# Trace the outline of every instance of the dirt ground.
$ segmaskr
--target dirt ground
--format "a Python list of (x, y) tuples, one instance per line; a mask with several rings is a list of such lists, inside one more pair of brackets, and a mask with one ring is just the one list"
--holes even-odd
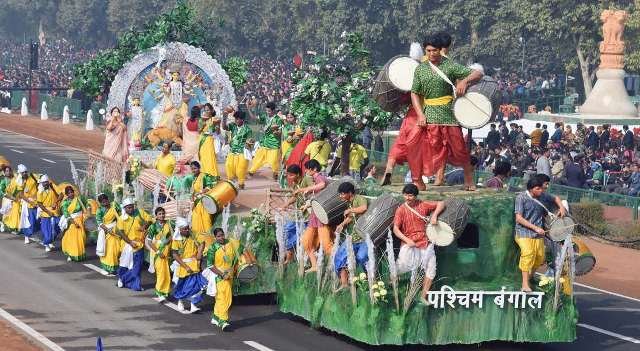
[(0, 113), (0, 128), (60, 144), (84, 150), (92, 150), (101, 153), (104, 143), (104, 132), (101, 130), (88, 131), (84, 130), (84, 125), (73, 124), (63, 125), (60, 119), (51, 119), (44, 121), (40, 120), (39, 117), (31, 116), (23, 117), (18, 114), (10, 114)]
[(20, 351), (39, 351), (44, 349), (33, 343), (19, 332), (11, 327), (12, 326), (3, 319), (0, 319), (0, 333), (1, 349), (5, 350)]

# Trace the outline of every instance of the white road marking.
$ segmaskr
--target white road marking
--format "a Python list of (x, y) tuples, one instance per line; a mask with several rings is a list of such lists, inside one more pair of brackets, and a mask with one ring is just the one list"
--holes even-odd
[(591, 286), (578, 283), (574, 283), (574, 285), (582, 287), (587, 288), (604, 293), (605, 293), (622, 298), (637, 302), (640, 302), (640, 299), (635, 298), (627, 296), (617, 293), (594, 287)]
[(45, 346), (50, 350), (55, 351), (64, 351), (64, 349), (29, 326), (12, 315), (0, 307), (0, 315), (9, 322)]
[(573, 295), (577, 296), (586, 295), (601, 295), (601, 293), (597, 292), (586, 292), (574, 291)]
[(24, 137), (28, 139), (34, 139), (43, 142), (58, 146), (64, 148), (71, 149), (82, 152), (83, 153), (87, 153), (87, 150), (84, 150), (74, 147), (57, 143), (39, 138), (34, 137), (26, 134), (16, 132), (2, 128), (0, 128), (0, 131), (2, 131), (6, 132), (10, 134), (18, 135)]
[(610, 336), (626, 341), (636, 344), (640, 344), (640, 340), (613, 332), (603, 329), (591, 325), (580, 323), (577, 324), (577, 325), (584, 328), (597, 332)]
[(10, 150), (17, 153), (23, 154), (24, 152), (19, 150), (13, 149), (8, 149)]
[(41, 160), (42, 160), (49, 163), (55, 164), (56, 162), (46, 158), (41, 158)]
[[(587, 285), (575, 282), (573, 284), (580, 287), (586, 288), (603, 293), (609, 294), (618, 297), (626, 299), (637, 302), (640, 302), (640, 299), (635, 298), (624, 295), (606, 290)], [(536, 272), (535, 274), (539, 276), (540, 276), (544, 275), (542, 273)]]
[(103, 269), (92, 264), (83, 264), (84, 266), (101, 274), (105, 276), (109, 275), (108, 274), (108, 272)]
[(256, 349), (260, 351), (274, 351), (274, 350), (263, 345), (254, 341), (243, 341), (243, 343)]
[(183, 311), (181, 311), (175, 303), (169, 302), (164, 302), (163, 305), (168, 307), (182, 314), (189, 314), (189, 312), (187, 310)]
[(613, 312), (640, 312), (640, 308), (633, 308), (613, 307), (593, 307), (589, 309), (592, 310), (606, 311)]

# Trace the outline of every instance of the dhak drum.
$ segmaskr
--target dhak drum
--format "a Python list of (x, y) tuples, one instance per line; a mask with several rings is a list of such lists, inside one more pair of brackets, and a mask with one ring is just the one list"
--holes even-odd
[(548, 236), (551, 240), (556, 241), (564, 241), (566, 237), (572, 234), (576, 225), (573, 219), (568, 216), (560, 217), (553, 214), (549, 214), (545, 220), (545, 227)]
[(249, 249), (245, 248), (243, 253), (239, 258), (238, 262), (238, 266), (236, 278), (242, 283), (250, 282), (256, 279), (258, 275), (259, 268), (257, 264), (257, 260), (253, 252)]
[(187, 197), (188, 198), (176, 200), (172, 198), (164, 203), (158, 205), (165, 210), (165, 214), (168, 219), (174, 220), (178, 217), (185, 217), (188, 213), (190, 209), (192, 204), (191, 199)]
[(369, 234), (373, 243), (377, 246), (386, 240), (388, 229), (393, 221), (396, 209), (400, 206), (400, 202), (390, 194), (384, 194), (373, 201), (365, 213), (358, 218), (355, 225), (355, 230), (364, 235)]
[(585, 275), (591, 271), (594, 267), (596, 263), (596, 259), (590, 250), (583, 241), (577, 238), (573, 237), (572, 239), (574, 248), (575, 270), (575, 274), (579, 276)]
[(218, 182), (209, 192), (201, 197), (202, 204), (206, 211), (211, 214), (216, 214), (221, 212), (223, 208), (232, 202), (238, 194), (238, 190), (236, 188), (231, 182), (222, 180)]
[(162, 174), (156, 169), (142, 169), (137, 179), (144, 188), (149, 191), (154, 191), (156, 184), (159, 184), (160, 190), (164, 192), (166, 191), (165, 189), (167, 177)]
[(426, 228), (426, 233), (429, 240), (437, 246), (449, 246), (453, 241), (458, 239), (462, 234), (467, 224), (470, 210), (469, 208), (463, 200), (452, 198), (444, 201), (445, 207), (444, 211), (438, 216), (438, 223), (435, 227), (429, 223)]
[(338, 194), (338, 186), (345, 181), (354, 182), (351, 180), (342, 179), (340, 180), (334, 181), (328, 184), (326, 188), (317, 194), (315, 198), (311, 202), (311, 206), (314, 214), (322, 224), (329, 225), (336, 225), (343, 221), (344, 218), (343, 213), (348, 207), (348, 203), (340, 198)]
[(374, 85), (372, 94), (382, 109), (388, 112), (396, 112), (406, 105), (410, 103), (410, 95), (407, 93), (412, 89), (414, 72), (420, 63), (407, 56), (396, 56), (387, 62), (374, 81)]
[(485, 126), (497, 114), (499, 105), (498, 86), (497, 81), (490, 77), (485, 76), (477, 83), (468, 87), (466, 94), (457, 98), (453, 105), (453, 109), (454, 115), (459, 124), (463, 127), (471, 129), (476, 129)]

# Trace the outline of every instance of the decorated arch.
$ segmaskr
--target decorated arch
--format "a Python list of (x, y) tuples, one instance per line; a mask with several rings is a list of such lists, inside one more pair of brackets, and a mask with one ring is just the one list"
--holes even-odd
[(181, 42), (170, 42), (153, 47), (138, 54), (119, 71), (112, 84), (108, 95), (107, 113), (114, 107), (118, 107), (129, 116), (128, 125), (129, 137), (143, 139), (148, 132), (165, 124), (176, 129), (176, 133), (180, 134), (179, 121), (188, 117), (188, 112), (193, 106), (211, 103), (219, 113), (226, 106), (237, 106), (234, 89), (228, 75), (218, 62), (202, 49)]

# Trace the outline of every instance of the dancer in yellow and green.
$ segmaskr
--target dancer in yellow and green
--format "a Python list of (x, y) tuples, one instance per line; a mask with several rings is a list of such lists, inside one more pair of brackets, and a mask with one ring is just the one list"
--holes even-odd
[(21, 207), (19, 197), (21, 190), (17, 180), (17, 178), (21, 175), (17, 174), (14, 176), (10, 167), (5, 165), (5, 175), (6, 187), (4, 191), (4, 197), (10, 201), (9, 203), (3, 203), (3, 225), (5, 229), (17, 235), (19, 228)]
[(170, 292), (171, 275), (169, 267), (169, 262), (172, 233), (172, 222), (165, 219), (165, 209), (161, 207), (157, 207), (154, 212), (156, 219), (154, 223), (147, 229), (147, 237), (145, 242), (146, 246), (149, 251), (149, 261), (153, 268), (150, 267), (149, 271), (156, 274), (155, 295), (158, 296), (154, 299), (159, 302), (166, 300)]
[(226, 239), (224, 231), (220, 228), (214, 228), (215, 241), (208, 250), (207, 259), (207, 269), (210, 269), (215, 275), (216, 282), (215, 301), (211, 323), (219, 327), (223, 330), (230, 325), (229, 320), (229, 310), (231, 306), (233, 293), (232, 289), (234, 276), (238, 259), (242, 251), (239, 240), (233, 239)]
[(252, 131), (245, 123), (245, 113), (240, 111), (235, 111), (234, 114), (235, 121), (232, 123), (226, 124), (223, 118), (222, 128), (230, 132), (231, 136), (230, 143), (230, 151), (226, 158), (225, 164), (227, 179), (232, 180), (237, 177), (240, 189), (244, 189), (247, 170), (251, 155), (246, 155), (245, 148), (246, 141), (252, 136)]
[(183, 300), (189, 300), (191, 305), (189, 312), (194, 313), (201, 309), (196, 305), (202, 300), (202, 289), (207, 286), (207, 281), (200, 273), (200, 262), (203, 254), (204, 244), (196, 240), (186, 219), (182, 218), (177, 218), (176, 223), (176, 229), (172, 238), (171, 246), (171, 250), (174, 261), (172, 267), (177, 280), (172, 293), (173, 297), (178, 300), (177, 307), (181, 312), (185, 311)]
[(119, 264), (119, 260), (121, 252), (122, 242), (121, 238), (116, 234), (115, 230), (121, 209), (118, 203), (114, 202), (110, 203), (107, 194), (100, 194), (97, 198), (100, 206), (96, 214), (96, 221), (99, 228), (98, 240), (96, 246), (96, 253), (100, 260), (101, 267), (111, 276), (116, 274)]
[(196, 161), (192, 161), (190, 165), (193, 179), (192, 186), (192, 196), (193, 206), (191, 218), (191, 229), (194, 235), (195, 239), (201, 242), (204, 241), (208, 245), (213, 242), (213, 238), (210, 233), (214, 220), (213, 216), (206, 211), (201, 201), (201, 197), (214, 187), (218, 178), (202, 172), (200, 163)]
[(252, 165), (249, 171), (249, 175), (253, 175), (259, 169), (265, 165), (269, 165), (273, 172), (273, 177), (276, 181), (279, 175), (281, 158), (280, 154), (281, 142), (281, 129), (283, 122), (280, 116), (278, 116), (275, 112), (276, 107), (274, 102), (269, 102), (266, 106), (267, 117), (260, 116), (260, 121), (264, 126), (263, 130), (264, 134), (260, 141), (260, 145), (253, 159)]
[[(204, 123), (200, 131), (200, 136), (198, 158), (201, 165), (201, 171), (212, 176), (218, 176), (217, 162), (214, 137), (216, 122), (220, 122), (215, 117), (215, 111), (207, 109), (205, 109), (205, 113), (202, 117)], [(191, 115), (198, 115), (200, 110), (199, 106), (194, 106), (191, 111)]]
[(86, 234), (84, 224), (84, 214), (86, 207), (77, 193), (76, 195), (72, 186), (67, 186), (64, 191), (66, 197), (61, 204), (61, 208), (63, 215), (60, 221), (60, 227), (63, 231), (63, 235), (61, 244), (63, 253), (67, 256), (67, 261), (83, 261), (86, 257), (85, 250)]
[(4, 222), (5, 216), (11, 209), (11, 199), (5, 197), (6, 191), (9, 184), (13, 175), (12, 171), (10, 166), (4, 164), (0, 164), (0, 232), (5, 232), (5, 226)]
[(45, 252), (50, 252), (54, 247), (53, 242), (59, 234), (60, 207), (59, 206), (62, 197), (55, 189), (55, 185), (51, 183), (47, 175), (46, 174), (41, 176), (39, 180), (40, 188), (37, 194), (37, 202), (38, 206), (41, 210), (39, 213), (41, 225), (40, 224), (43, 239), (41, 244), (45, 246)]
[(153, 220), (149, 214), (145, 211), (135, 207), (135, 201), (131, 198), (127, 198), (123, 200), (124, 213), (119, 218), (117, 222), (116, 231), (123, 241), (123, 246), (119, 261), (117, 286), (120, 288), (128, 288), (135, 291), (142, 291), (141, 276), (141, 271), (144, 260), (144, 249), (145, 234), (146, 230)]
[(282, 135), (281, 150), (282, 158), (283, 162), (286, 162), (292, 150), (296, 146), (303, 134), (301, 127), (296, 123), (296, 118), (294, 114), (290, 112), (286, 114), (286, 119), (282, 127)]

